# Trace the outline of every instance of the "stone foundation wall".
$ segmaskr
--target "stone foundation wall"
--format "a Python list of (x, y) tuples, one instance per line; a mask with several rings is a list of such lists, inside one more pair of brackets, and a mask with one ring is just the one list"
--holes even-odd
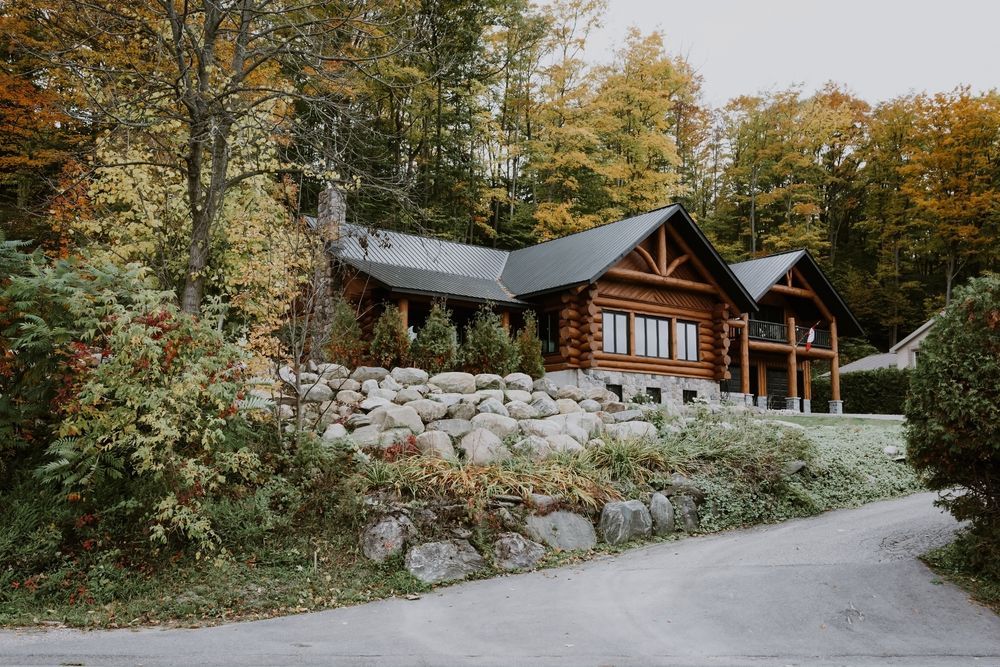
[(605, 387), (610, 384), (622, 386), (623, 400), (628, 401), (637, 395), (645, 394), (647, 388), (656, 388), (661, 391), (661, 403), (682, 405), (685, 390), (697, 392), (697, 398), (715, 403), (721, 401), (721, 391), (718, 382), (712, 380), (665, 375), (592, 368), (593, 369), (570, 369), (546, 373), (546, 377), (560, 385), (575, 385), (585, 390), (594, 387)]

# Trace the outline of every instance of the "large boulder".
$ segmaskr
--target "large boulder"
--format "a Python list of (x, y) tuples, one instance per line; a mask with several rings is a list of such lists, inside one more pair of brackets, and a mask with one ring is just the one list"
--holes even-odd
[(395, 400), (397, 392), (393, 390), (377, 387), (368, 393), (368, 398), (381, 398), (391, 402)]
[(532, 395), (533, 399), (530, 404), (538, 413), (539, 417), (546, 417), (561, 414), (556, 401), (546, 394), (540, 392), (536, 392)]
[(554, 398), (558, 395), (559, 388), (553, 381), (547, 378), (541, 378), (534, 381), (532, 385), (532, 391), (537, 392), (541, 391)]
[(514, 400), (507, 403), (505, 407), (509, 416), (518, 420), (527, 419), (535, 419), (538, 415), (537, 410), (524, 401)]
[(591, 399), (585, 399), (579, 403), (579, 407), (583, 410), (589, 413), (595, 413), (601, 410), (601, 406), (599, 402), (595, 400)]
[(510, 457), (510, 452), (503, 444), (499, 437), (485, 428), (476, 428), (461, 438), (459, 447), (465, 454), (465, 459), (470, 463), (477, 465), (487, 465)]
[(597, 542), (596, 533), (592, 524), (587, 518), (578, 514), (560, 510), (543, 515), (529, 515), (526, 520), (525, 527), (526, 531), (531, 538), (546, 544), (551, 548), (563, 550), (588, 550), (594, 548)]
[(546, 437), (560, 433), (563, 425), (559, 423), (547, 420), (533, 419), (521, 420), (518, 425), (521, 432), (525, 435), (531, 435), (541, 437)]
[(529, 435), (519, 440), (514, 446), (514, 449), (526, 455), (533, 460), (540, 461), (545, 459), (551, 454), (552, 450), (547, 439), (536, 435)]
[(360, 447), (371, 447), (379, 444), (381, 435), (381, 430), (378, 426), (372, 425), (367, 425), (356, 429), (350, 435), (351, 440)]
[(545, 549), (543, 545), (528, 539), (518, 533), (508, 532), (499, 535), (493, 546), (496, 566), (507, 571), (526, 569), (533, 567), (545, 554)]
[(556, 397), (558, 399), (569, 399), (574, 402), (578, 402), (587, 398), (583, 391), (579, 387), (572, 385), (566, 385), (561, 387), (557, 390)]
[(358, 406), (363, 410), (368, 411), (372, 411), (378, 408), (387, 406), (392, 404), (389, 400), (379, 397), (367, 397)]
[(429, 378), (428, 373), (422, 369), (409, 367), (403, 368), (397, 367), (392, 369), (390, 375), (395, 381), (404, 386), (419, 385), (426, 383)]
[(442, 403), (428, 399), (418, 399), (406, 403), (405, 406), (415, 411), (421, 420), (426, 423), (441, 419), (447, 414), (448, 407)]
[(378, 381), (371, 379), (366, 379), (361, 384), (361, 392), (368, 396), (374, 391), (380, 389)]
[(324, 383), (317, 382), (315, 383), (301, 384), (299, 388), (299, 394), (303, 402), (310, 403), (322, 403), (334, 399), (334, 392), (329, 386)]
[(667, 497), (661, 493), (656, 492), (652, 495), (649, 506), (649, 510), (653, 526), (653, 533), (659, 536), (665, 536), (671, 534), (675, 529), (674, 509)]
[(339, 403), (347, 405), (357, 405), (365, 399), (365, 395), (357, 391), (349, 390), (342, 390), (336, 393), (336, 399)]
[(389, 429), (384, 431), (380, 434), (378, 444), (381, 448), (386, 449), (393, 446), (407, 442), (413, 435), (409, 428), (398, 427)]
[(489, 399), (493, 399), (503, 404), (505, 396), (504, 390), (492, 389), (479, 389), (473, 395), (466, 396), (464, 400), (476, 403)]
[(362, 551), (367, 558), (377, 562), (382, 562), (391, 557), (401, 554), (406, 541), (417, 533), (410, 519), (404, 516), (396, 517), (385, 517), (370, 525), (363, 532), (361, 540)]
[(511, 373), (503, 378), (507, 389), (510, 390), (518, 390), (531, 392), (532, 388), (532, 380), (529, 375), (522, 373)]
[(429, 394), (427, 398), (441, 403), (447, 406), (451, 406), (462, 402), (465, 396), (464, 394), (450, 393), (443, 393)]
[(575, 400), (566, 398), (556, 399), (555, 402), (560, 414), (567, 414), (571, 413), (582, 412), (582, 409)]
[(461, 402), (447, 407), (447, 416), (452, 419), (470, 420), (478, 413), (474, 404)]
[(549, 446), (550, 450), (554, 453), (575, 453), (582, 452), (584, 448), (578, 440), (567, 434), (557, 434), (546, 437), (545, 439)]
[(693, 532), (697, 530), (699, 525), (699, 519), (696, 500), (690, 496), (682, 495), (677, 496), (673, 496), (670, 500), (674, 510), (675, 520), (677, 527), (687, 532)]
[(505, 389), (505, 382), (501, 376), (494, 374), (477, 374), (475, 377), (475, 384), (477, 389), (492, 389), (501, 390)]
[(425, 583), (431, 584), (447, 581), (463, 579), (485, 567), (486, 563), (467, 540), (447, 540), (445, 541), (427, 543), (411, 548), (405, 558), (406, 569), (415, 577)]
[(497, 414), (487, 413), (482, 413), (477, 415), (471, 420), (474, 427), (486, 429), (490, 431), (500, 438), (505, 438), (518, 432), (518, 421), (510, 417)]
[(376, 367), (360, 366), (354, 370), (350, 377), (354, 380), (360, 382), (371, 379), (378, 381), (380, 381), (387, 376), (389, 372), (387, 369), (380, 367)]
[(606, 542), (612, 545), (618, 545), (636, 539), (647, 537), (651, 534), (652, 522), (650, 512), (640, 500), (630, 500), (628, 501), (616, 501), (605, 504), (602, 512), (599, 526), (602, 536)]
[(488, 398), (478, 404), (477, 409), (479, 413), (484, 413), (495, 414), (510, 417), (508, 410), (500, 401), (495, 398)]
[(423, 454), (440, 458), (452, 460), (456, 458), (455, 451), (450, 436), (446, 433), (442, 431), (428, 430), (416, 437), (416, 444), (418, 448)]
[(532, 399), (531, 393), (528, 391), (513, 389), (509, 389), (505, 391), (505, 398), (507, 402), (519, 401), (529, 403)]
[(370, 415), (372, 424), (377, 426), (386, 431), (393, 429), (407, 429), (414, 434), (424, 433), (425, 428), (424, 424), (416, 410), (409, 405), (401, 406), (390, 404), (372, 411)]
[(440, 431), (445, 433), (453, 439), (459, 439), (472, 431), (474, 427), (471, 421), (462, 419), (442, 419), (431, 422), (426, 425), (426, 430)]
[(323, 433), (322, 438), (323, 441), (330, 442), (344, 438), (348, 435), (346, 427), (342, 424), (338, 423), (332, 423), (327, 426)]
[(393, 401), (399, 404), (403, 404), (422, 399), (423, 395), (418, 390), (411, 387), (405, 387), (398, 391)]
[(610, 424), (605, 425), (605, 430), (610, 437), (617, 438), (623, 440), (654, 440), (658, 435), (657, 429), (652, 423), (639, 421), (631, 421), (627, 422)]
[(317, 372), (323, 379), (332, 380), (348, 378), (351, 372), (345, 367), (339, 364), (333, 363), (322, 363), (317, 365)]
[(378, 385), (383, 389), (390, 390), (394, 392), (398, 392), (399, 390), (403, 389), (403, 385), (398, 382), (390, 375), (384, 378)]
[(625, 410), (614, 413), (614, 421), (619, 422), (638, 421), (643, 420), (644, 416), (643, 411), (636, 409), (632, 409), (628, 410)]
[(444, 372), (436, 375), (430, 378), (429, 382), (447, 393), (470, 394), (476, 391), (476, 383), (475, 376), (469, 373), (459, 372)]

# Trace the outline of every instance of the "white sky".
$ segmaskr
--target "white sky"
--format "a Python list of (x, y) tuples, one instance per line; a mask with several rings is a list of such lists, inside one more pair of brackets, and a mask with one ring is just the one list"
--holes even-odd
[(682, 53), (703, 76), (706, 100), (719, 105), (735, 96), (802, 83), (808, 93), (832, 79), (843, 84), (870, 103), (917, 91), (942, 92), (964, 83), (979, 92), (1000, 86), (1000, 0), (610, 0), (603, 28), (588, 42), (587, 55), (591, 60), (606, 60), (632, 24), (644, 31), (662, 30), (670, 53)]

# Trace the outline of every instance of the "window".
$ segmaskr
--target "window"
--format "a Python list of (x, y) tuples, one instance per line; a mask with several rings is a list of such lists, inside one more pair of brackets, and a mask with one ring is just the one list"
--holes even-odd
[(677, 355), (679, 360), (698, 361), (698, 324), (694, 322), (690, 322), (678, 320), (676, 324), (677, 348)]
[(648, 357), (670, 358), (669, 325), (669, 320), (636, 315), (635, 320), (635, 354)]
[(628, 354), (628, 317), (625, 313), (605, 311), (602, 314), (603, 344), (603, 351), (607, 353), (624, 354)]
[(554, 311), (548, 311), (540, 314), (538, 318), (539, 337), (542, 344), (542, 354), (545, 355), (557, 353), (559, 338), (558, 317), (558, 313)]
[(620, 384), (607, 384), (606, 389), (617, 397), (620, 402), (623, 396), (623, 386)]
[(692, 403), (698, 396), (698, 392), (695, 390), (682, 390), (682, 399), (684, 404)]
[(660, 388), (654, 387), (647, 387), (645, 390), (646, 395), (647, 395), (652, 403), (658, 404), (662, 403), (662, 393)]

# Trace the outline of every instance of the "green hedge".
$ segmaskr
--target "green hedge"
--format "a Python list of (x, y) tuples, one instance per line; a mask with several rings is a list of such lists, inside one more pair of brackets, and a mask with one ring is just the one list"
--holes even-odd
[[(844, 403), (844, 413), (893, 414), (902, 414), (910, 384), (911, 373), (909, 369), (900, 369), (893, 367), (841, 374), (841, 397)], [(811, 408), (813, 412), (828, 412), (828, 402), (831, 398), (830, 380), (829, 376), (813, 378), (812, 385), (812, 401)]]

